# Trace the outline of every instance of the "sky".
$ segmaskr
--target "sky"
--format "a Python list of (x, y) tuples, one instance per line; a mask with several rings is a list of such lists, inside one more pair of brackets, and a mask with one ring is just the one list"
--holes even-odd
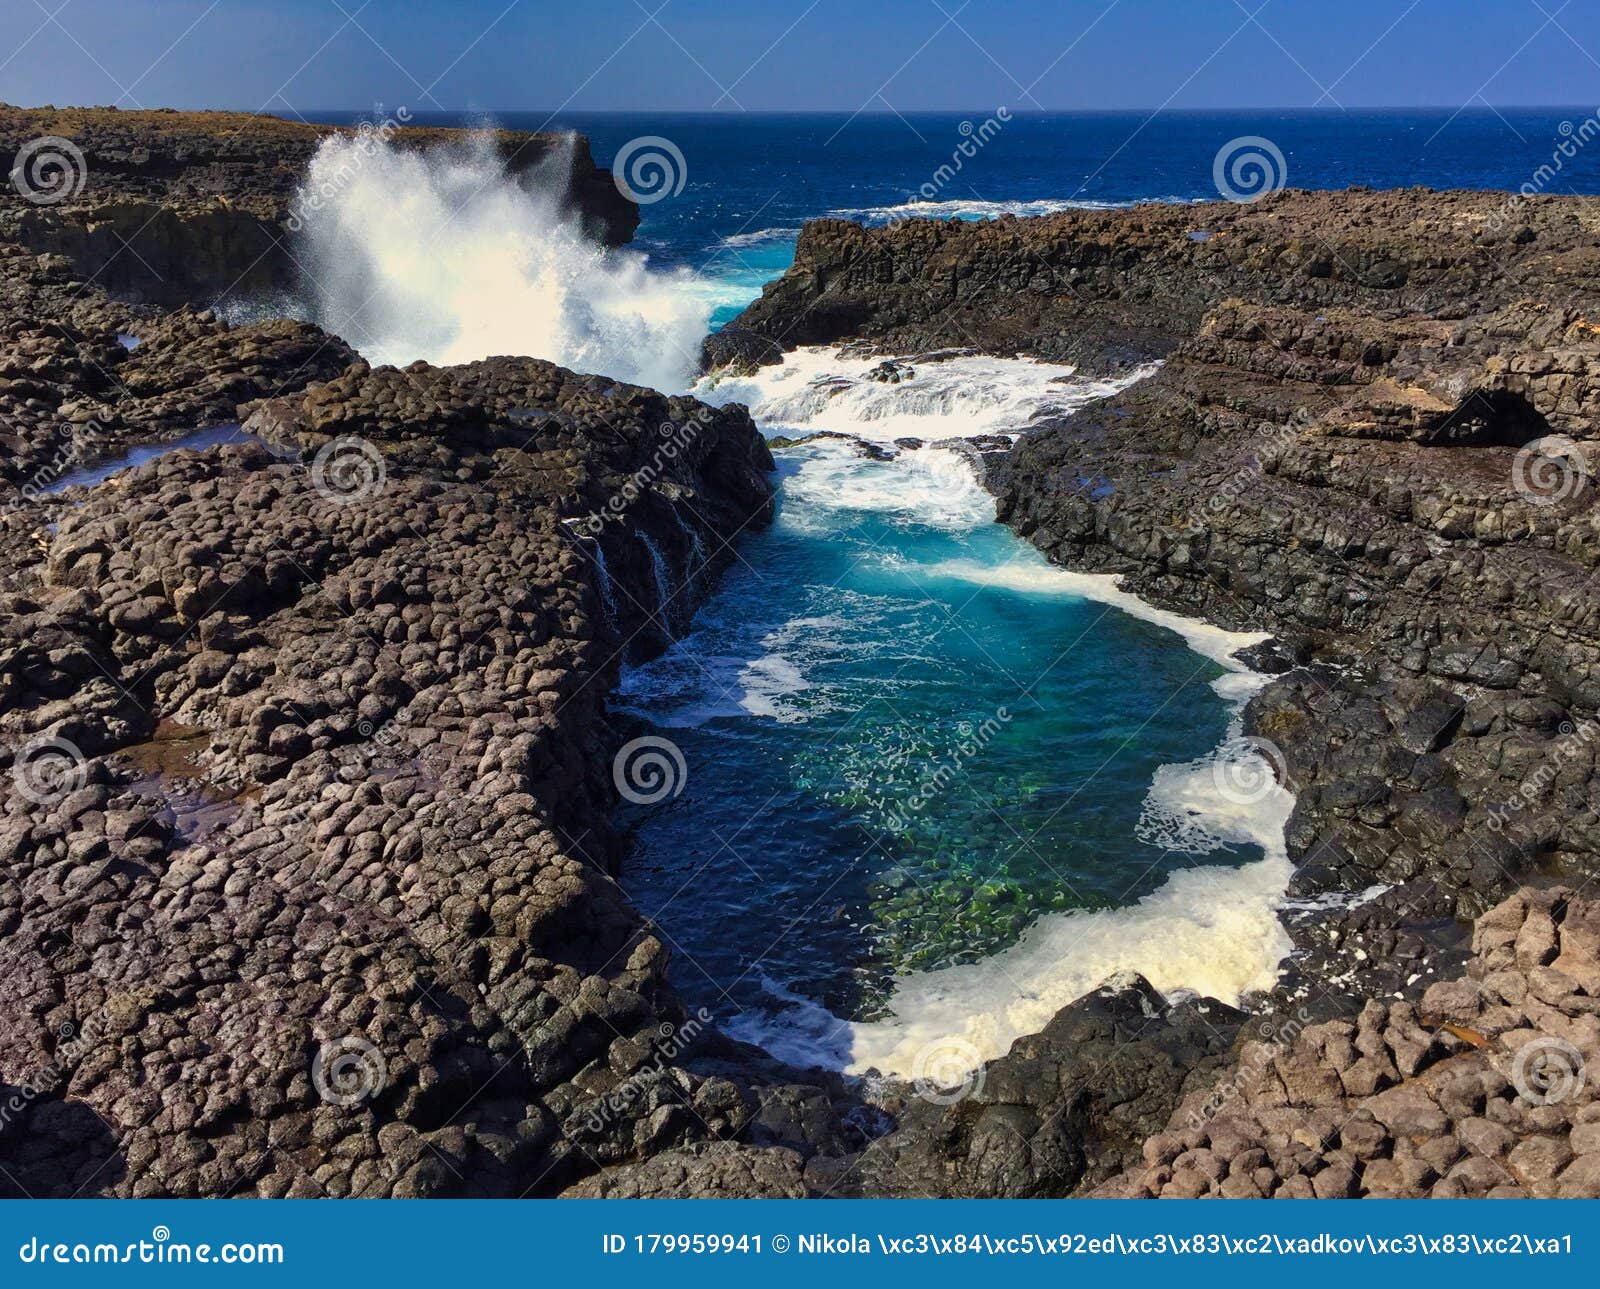
[(0, 101), (23, 105), (114, 104), (123, 107), (225, 107), (283, 114), (338, 109), (589, 111), (966, 110), (1006, 105), (1013, 110), (1286, 107), (1600, 105), (1600, 0), (881, 0), (258, 0), (0, 0)]

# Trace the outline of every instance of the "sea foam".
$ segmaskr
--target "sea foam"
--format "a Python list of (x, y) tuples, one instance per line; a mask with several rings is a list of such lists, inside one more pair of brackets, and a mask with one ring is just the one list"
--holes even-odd
[(1018, 433), (1040, 417), (1065, 414), (1095, 398), (1110, 394), (1156, 369), (1151, 365), (1114, 379), (1097, 380), (1080, 377), (1073, 366), (969, 354), (940, 358), (910, 358), (898, 360), (915, 374), (894, 384), (867, 378), (883, 358), (843, 356), (829, 347), (807, 347), (790, 352), (783, 361), (746, 376), (715, 375), (701, 382), (694, 392), (713, 402), (745, 402), (766, 430), (830, 430), (882, 442), (908, 437), (926, 440)]
[[(1191, 858), (1192, 867), (1176, 872), (1159, 888), (1130, 907), (1051, 914), (1039, 920), (1015, 946), (982, 962), (909, 975), (895, 981), (884, 1019), (847, 1024), (847, 1070), (915, 1077), (928, 1052), (936, 1049), (947, 1067), (954, 1052), (975, 1063), (1003, 1056), (1018, 1037), (1037, 1032), (1063, 1007), (1120, 973), (1137, 972), (1165, 996), (1186, 990), (1236, 1004), (1249, 992), (1270, 988), (1292, 945), (1279, 917), (1292, 871), (1283, 837), (1294, 797), (1275, 780), (1276, 767), (1241, 733), (1236, 715), (1225, 743), (1207, 758), (1158, 769), (1147, 795), (1138, 830), (1143, 839)], [(1235, 705), (1266, 680), (1237, 660), (1236, 652), (1264, 637), (1248, 633), (1231, 633), (1155, 608), (1118, 588), (1115, 580), (1020, 562), (994, 569), (947, 564), (933, 570), (981, 583), (1036, 593), (1080, 595), (1179, 633), (1191, 649), (1228, 669), (1214, 689)], [(1236, 867), (1203, 862), (1204, 856), (1257, 847), (1264, 858)]]

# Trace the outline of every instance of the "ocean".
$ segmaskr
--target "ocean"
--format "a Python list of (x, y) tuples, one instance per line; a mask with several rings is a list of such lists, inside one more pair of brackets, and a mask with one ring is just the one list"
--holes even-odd
[[(506, 180), (486, 151), (437, 160), (326, 149), (316, 163), (338, 194), (302, 234), (319, 290), (299, 305), (376, 361), (458, 361), (516, 352), (749, 408), (770, 437), (833, 431), (877, 444), (873, 454), (835, 437), (781, 449), (777, 522), (745, 539), (721, 583), (661, 656), (627, 669), (613, 706), (637, 719), (677, 768), (673, 792), (623, 805), (619, 818), (632, 840), (621, 883), (672, 949), (675, 985), (729, 1030), (797, 1063), (948, 1078), (994, 1056), (1114, 972), (1137, 970), (1168, 995), (1191, 989), (1235, 1003), (1270, 985), (1288, 943), (1277, 916), (1290, 874), (1281, 831), (1293, 802), (1239, 731), (1239, 709), (1261, 680), (1234, 657), (1250, 641), (1151, 609), (1104, 579), (1061, 571), (997, 523), (963, 441), (1012, 433), (1115, 388), (1070, 370), (1021, 360), (917, 361), (897, 384), (870, 379), (871, 359), (805, 350), (752, 378), (701, 377), (698, 345), (787, 267), (802, 221), (825, 214), (877, 224), (912, 215), (976, 218), (1138, 202), (1215, 200), (1221, 184), (1429, 186), (1600, 193), (1600, 156), (1586, 151), (1588, 110), (1003, 115), (998, 111), (958, 116), (498, 114), (508, 128), (569, 128), (588, 135), (600, 165), (645, 149), (660, 163), (634, 246), (602, 255), (542, 195)], [(486, 118), (417, 114), (418, 124), (478, 124)]]

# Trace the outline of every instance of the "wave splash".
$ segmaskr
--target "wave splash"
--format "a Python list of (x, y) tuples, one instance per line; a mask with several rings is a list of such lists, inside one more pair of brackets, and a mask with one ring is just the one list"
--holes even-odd
[(489, 134), (480, 132), (461, 144), (420, 153), (400, 150), (381, 140), (325, 139), (313, 158), (302, 194), (300, 253), (309, 279), (307, 304), (315, 322), (349, 341), (372, 363), (460, 363), (503, 354), (529, 355), (675, 393), (689, 387), (714, 304), (692, 274), (655, 272), (639, 252), (598, 247), (584, 236), (575, 216), (563, 209), (571, 152), (560, 148), (523, 174), (512, 175)]
[(1065, 414), (1155, 371), (1155, 363), (1108, 380), (1079, 376), (1075, 367), (1022, 358), (1000, 358), (956, 352), (895, 359), (895, 380), (879, 379), (883, 355), (861, 356), (824, 346), (798, 348), (785, 355), (783, 361), (747, 375), (716, 374), (703, 381), (695, 393), (710, 402), (743, 401), (766, 430), (828, 430), (886, 442), (904, 436), (932, 439), (1020, 433), (1038, 418)]

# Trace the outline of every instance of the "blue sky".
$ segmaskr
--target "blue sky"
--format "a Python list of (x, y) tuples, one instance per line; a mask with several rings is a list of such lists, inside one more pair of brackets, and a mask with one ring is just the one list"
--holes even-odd
[(1143, 108), (1314, 106), (1600, 105), (1600, 0), (1090, 0), (862, 0), (367, 0), (7, 0), (0, 99), (17, 104), (116, 103), (121, 106), (226, 107), (279, 112), (406, 105), (417, 110), (869, 110)]

